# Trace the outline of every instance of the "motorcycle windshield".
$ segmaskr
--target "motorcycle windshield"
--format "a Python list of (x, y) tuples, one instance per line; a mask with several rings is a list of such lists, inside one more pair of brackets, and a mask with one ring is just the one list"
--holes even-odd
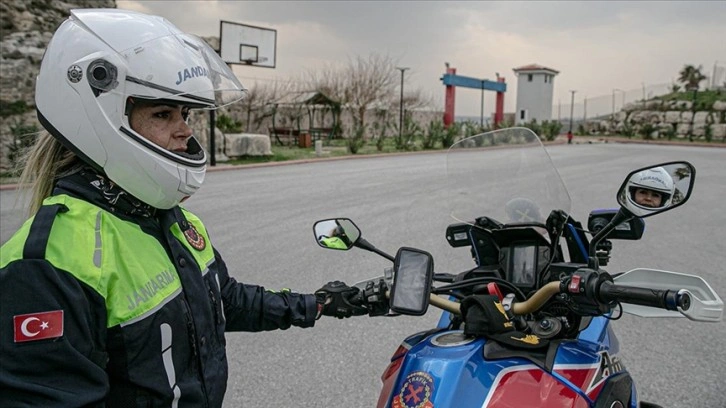
[(446, 158), (448, 199), (451, 216), (458, 221), (473, 224), (476, 218), (487, 216), (505, 224), (516, 223), (544, 223), (551, 210), (562, 210), (569, 213), (571, 204), (570, 197), (564, 184), (549, 155), (536, 134), (526, 128), (506, 128), (472, 136), (462, 140), (450, 147)]

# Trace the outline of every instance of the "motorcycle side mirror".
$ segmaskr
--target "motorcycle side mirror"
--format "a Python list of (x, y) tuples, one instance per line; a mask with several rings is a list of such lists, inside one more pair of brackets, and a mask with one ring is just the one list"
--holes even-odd
[(683, 204), (689, 199), (695, 180), (695, 167), (689, 163), (684, 161), (670, 162), (643, 168), (631, 172), (622, 184), (617, 196), (617, 200), (621, 207), (633, 215), (641, 218), (657, 214), (677, 207)]
[(428, 308), (433, 276), (433, 258), (430, 253), (413, 248), (403, 248), (399, 249), (394, 261), (394, 278), (390, 294), (390, 309), (395, 313), (418, 316), (425, 314)]
[(317, 244), (324, 248), (342, 250), (350, 250), (361, 237), (361, 231), (349, 218), (338, 218), (336, 219), (329, 219), (317, 221), (313, 227), (314, 234)]

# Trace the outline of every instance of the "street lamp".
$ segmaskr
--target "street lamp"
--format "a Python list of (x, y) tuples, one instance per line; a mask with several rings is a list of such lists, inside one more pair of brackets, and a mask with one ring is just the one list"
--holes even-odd
[(569, 132), (572, 132), (573, 124), (574, 101), (574, 96), (576, 92), (576, 90), (570, 90), (571, 94), (571, 108), (570, 117), (569, 128)]
[(399, 140), (402, 136), (403, 120), (403, 103), (404, 81), (404, 75), (405, 71), (409, 69), (408, 67), (397, 67), (395, 68), (401, 72), (400, 102), (399, 123)]

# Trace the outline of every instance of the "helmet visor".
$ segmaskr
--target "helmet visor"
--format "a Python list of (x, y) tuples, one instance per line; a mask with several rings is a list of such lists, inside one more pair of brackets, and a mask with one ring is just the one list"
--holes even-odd
[(205, 41), (193, 35), (185, 34), (175, 34), (154, 38), (118, 51), (119, 66), (102, 58), (92, 62), (88, 67), (89, 84), (98, 92), (123, 93), (123, 97), (136, 97), (141, 99), (185, 105), (193, 108), (214, 109), (239, 101), (244, 97), (246, 91), (229, 67)]

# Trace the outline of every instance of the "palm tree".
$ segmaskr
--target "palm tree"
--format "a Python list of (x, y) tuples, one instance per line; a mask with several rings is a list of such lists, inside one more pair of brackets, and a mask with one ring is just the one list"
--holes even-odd
[[(696, 112), (696, 102), (698, 89), (701, 82), (706, 79), (706, 76), (701, 72), (702, 66), (695, 67), (687, 64), (683, 68), (679, 73), (679, 81), (684, 84), (684, 88), (686, 91), (691, 90), (693, 91), (693, 96), (692, 111)], [(689, 141), (693, 141), (693, 136), (691, 129), (688, 133)], [(690, 124), (692, 129), (693, 128), (693, 116)]]
[(685, 91), (694, 91), (694, 102), (695, 104), (696, 95), (700, 85), (700, 83), (706, 79), (706, 76), (701, 72), (703, 67), (699, 65), (697, 68), (692, 65), (685, 65), (679, 73), (679, 82), (683, 83)]

